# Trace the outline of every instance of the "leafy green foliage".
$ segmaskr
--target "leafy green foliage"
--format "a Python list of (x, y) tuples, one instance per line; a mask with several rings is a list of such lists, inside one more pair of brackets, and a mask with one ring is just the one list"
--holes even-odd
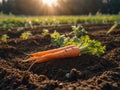
[(30, 27), (33, 28), (32, 21), (30, 20), (25, 21), (25, 24), (24, 24), (26, 28)]
[(44, 36), (49, 35), (49, 33), (48, 29), (43, 29), (42, 34)]
[(78, 46), (79, 41), (79, 37), (82, 36), (86, 35), (87, 33), (87, 31), (80, 25), (76, 26), (72, 26), (72, 30), (74, 30), (69, 34), (74, 34), (74, 37), (70, 38), (70, 37), (63, 35), (61, 35), (56, 31), (55, 30), (53, 34), (51, 34), (51, 39), (52, 37), (51, 41), (54, 46), (62, 47), (63, 46), (71, 45), (72, 44)]
[(35, 27), (33, 26), (39, 26), (52, 25), (57, 26), (63, 24), (75, 25), (81, 23), (89, 24), (104, 23), (110, 23), (108, 22), (112, 23), (116, 21), (116, 22), (120, 22), (120, 15), (89, 15), (73, 16), (21, 16), (5, 15), (0, 15), (1, 19), (0, 17), (0, 28), (4, 29), (5, 30), (9, 28), (12, 29), (15, 27), (33, 28)]
[(59, 35), (61, 34), (56, 31), (55, 30), (53, 34), (51, 34), (51, 41), (53, 45), (57, 47), (61, 47), (70, 45), (74, 45), (78, 47), (80, 50), (80, 54), (87, 54), (98, 55), (98, 56), (104, 53), (106, 48), (105, 46), (101, 46), (103, 45), (99, 42), (95, 40), (89, 39), (91, 38), (87, 35), (81, 34), (81, 37), (76, 36), (77, 35), (75, 32), (75, 36), (72, 37), (67, 36), (63, 35)]
[(103, 54), (106, 48), (105, 46), (101, 46), (103, 45), (99, 42), (95, 40), (89, 39), (91, 38), (87, 35), (85, 36), (81, 36), (80, 39), (79, 48), (81, 53), (84, 54), (88, 54), (86, 53), (96, 55), (94, 54), (99, 55)]
[(79, 37), (87, 34), (87, 32), (83, 27), (82, 25), (77, 25), (79, 26), (72, 26), (72, 28), (73, 32), (71, 32), (75, 34), (75, 36)]
[(23, 32), (20, 37), (22, 39), (28, 39), (31, 35), (32, 37), (32, 33), (29, 31), (25, 31), (27, 32)]
[(5, 34), (1, 36), (0, 39), (2, 41), (6, 42), (9, 37), (7, 34)]
[(51, 34), (51, 41), (54, 46), (60, 47), (64, 46), (65, 36), (63, 35), (61, 35), (56, 31), (55, 30), (53, 34)]
[(54, 26), (59, 26), (60, 24), (61, 23), (57, 20), (56, 19), (53, 23)]

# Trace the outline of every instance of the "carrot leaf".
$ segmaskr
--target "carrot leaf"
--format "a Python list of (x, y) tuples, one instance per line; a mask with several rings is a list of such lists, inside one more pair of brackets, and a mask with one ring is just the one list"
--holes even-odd
[(89, 54), (98, 55), (98, 56), (104, 53), (106, 47), (104, 46), (102, 46), (101, 42), (94, 40), (90, 39), (90, 38), (87, 34), (86, 36), (82, 36), (80, 39), (80, 43), (81, 42), (79, 46), (80, 52), (83, 54)]
[(107, 31), (107, 34), (109, 34), (115, 30), (115, 27), (116, 29), (119, 24), (116, 22), (115, 22), (113, 26)]
[(78, 37), (78, 31), (80, 27), (79, 25), (78, 27), (74, 27), (75, 31), (74, 29), (74, 36), (72, 37), (67, 36), (63, 35), (62, 36), (59, 32), (55, 31), (52, 35), (51, 33), (51, 41), (54, 46), (58, 47), (62, 47), (70, 45), (74, 45), (78, 47), (80, 49), (80, 53), (83, 54), (87, 54), (98, 55), (98, 56), (104, 53), (105, 52), (105, 48), (107, 47), (103, 46), (102, 46), (101, 42), (91, 39), (90, 39), (89, 35), (84, 35), (88, 33), (80, 34), (80, 31), (79, 33), (80, 37)]
[(77, 25), (79, 26), (72, 26), (72, 31), (73, 29), (72, 33), (76, 35), (75, 36), (79, 37), (82, 36), (83, 36), (87, 34), (87, 32), (83, 27), (82, 25)]

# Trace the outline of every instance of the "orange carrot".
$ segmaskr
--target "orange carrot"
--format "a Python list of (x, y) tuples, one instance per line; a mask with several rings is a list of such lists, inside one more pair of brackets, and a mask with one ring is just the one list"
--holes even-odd
[(70, 45), (68, 46), (59, 48), (50, 50), (39, 52), (31, 54), (31, 56), (35, 56), (36, 57), (40, 56), (51, 53), (57, 52), (71, 47), (74, 47), (74, 45)]
[(78, 48), (75, 46), (71, 47), (58, 51), (60, 50), (56, 51), (58, 52), (50, 53), (37, 57), (32, 57), (27, 60), (26, 60), (22, 62), (26, 62), (31, 61), (29, 62), (34, 61), (29, 68), (28, 71), (30, 70), (32, 66), (36, 63), (41, 63), (49, 61), (55, 59), (66, 58), (79, 56), (80, 55), (80, 51), (79, 48)]
[(57, 52), (47, 54), (42, 56), (35, 60), (37, 61), (34, 62), (39, 63), (46, 62), (47, 61), (55, 59), (66, 58), (79, 56), (80, 52), (79, 48), (78, 48), (74, 46), (75, 47), (71, 47)]

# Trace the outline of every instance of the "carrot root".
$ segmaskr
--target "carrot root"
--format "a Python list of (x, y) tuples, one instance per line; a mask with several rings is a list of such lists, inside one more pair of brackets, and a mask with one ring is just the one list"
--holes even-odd
[(25, 60), (22, 61), (24, 62), (31, 62), (39, 58), (40, 57), (31, 57)]
[(39, 52), (31, 54), (31, 56), (36, 56), (36, 57), (45, 55), (46, 54), (57, 52), (71, 47), (74, 47), (74, 45), (70, 45), (68, 46), (59, 48), (50, 50)]
[[(79, 48), (75, 47), (77, 46), (72, 45), (62, 48), (57, 48), (60, 50), (54, 49), (56, 51), (49, 50), (45, 52), (46, 51), (43, 51), (43, 55), (41, 54), (42, 52), (40, 52), (36, 53), (37, 56), (30, 57), (29, 59), (22, 61), (25, 62), (33, 62), (34, 61), (36, 63), (40, 63), (55, 59), (66, 58), (79, 56), (80, 52)], [(40, 53), (40, 56), (38, 56), (38, 53)], [(52, 51), (53, 52), (48, 52), (48, 51)]]
[(80, 53), (79, 48), (78, 48), (74, 46), (75, 47), (73, 47), (63, 50), (53, 53), (50, 53), (42, 56), (38, 58), (37, 58), (35, 62), (38, 63), (42, 63), (50, 60), (63, 58), (67, 58), (79, 56)]
[(29, 62), (34, 61), (31, 65), (28, 70), (30, 70), (32, 66), (36, 63), (41, 63), (49, 61), (55, 59), (66, 58), (79, 56), (80, 52), (79, 48), (78, 48), (74, 46), (75, 47), (71, 47), (57, 52), (46, 54), (42, 56), (38, 57), (32, 57), (26, 60), (23, 61), (25, 62)]

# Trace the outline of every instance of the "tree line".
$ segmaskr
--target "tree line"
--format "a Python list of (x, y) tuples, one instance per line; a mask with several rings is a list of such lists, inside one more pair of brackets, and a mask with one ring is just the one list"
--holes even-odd
[(51, 7), (47, 6), (49, 5), (43, 4), (42, 0), (3, 0), (1, 4), (0, 2), (0, 11), (6, 14), (12, 13), (18, 15), (84, 15), (82, 14), (87, 15), (90, 13), (92, 14), (96, 14), (96, 12), (100, 12), (104, 14), (118, 14), (120, 11), (120, 0), (58, 0), (58, 5), (54, 5)]

